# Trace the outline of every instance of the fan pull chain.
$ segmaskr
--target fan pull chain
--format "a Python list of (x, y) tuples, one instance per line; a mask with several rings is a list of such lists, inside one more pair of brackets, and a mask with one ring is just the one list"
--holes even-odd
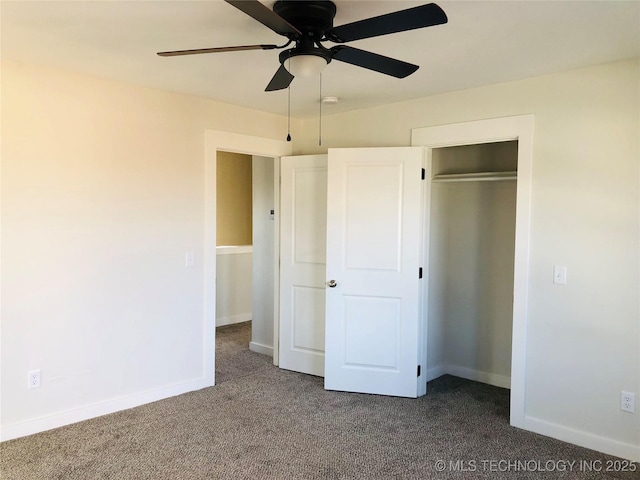
[(323, 145), (322, 144), (322, 75), (320, 72), (319, 79), (319, 146)]
[[(290, 129), (291, 111), (291, 83), (290, 83), (287, 89), (288, 89), (288, 129), (287, 127), (288, 133), (286, 139), (287, 143), (291, 141)], [(289, 63), (290, 65), (290, 59), (287, 59)]]
[(291, 100), (290, 102), (291, 96), (291, 88), (289, 85), (288, 90), (288, 133), (286, 138), (287, 142), (291, 142), (290, 127), (290, 121), (291, 117), (290, 108)]

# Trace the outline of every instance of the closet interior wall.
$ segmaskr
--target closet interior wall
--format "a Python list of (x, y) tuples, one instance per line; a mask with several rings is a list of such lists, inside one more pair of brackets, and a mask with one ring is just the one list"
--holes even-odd
[(433, 150), (429, 260), (428, 347), (428, 375), (433, 378), (446, 373), (507, 388), (510, 383), (514, 258), (516, 202), (517, 141), (442, 148)]

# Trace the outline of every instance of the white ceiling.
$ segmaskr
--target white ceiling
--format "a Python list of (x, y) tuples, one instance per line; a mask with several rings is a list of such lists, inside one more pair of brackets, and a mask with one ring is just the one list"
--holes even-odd
[[(283, 38), (223, 1), (12, 1), (2, 0), (0, 7), (2, 56), (210, 99), (280, 114), (287, 112), (287, 91), (263, 92), (278, 67), (278, 51), (251, 51), (162, 58), (155, 54), (159, 51), (266, 43), (282, 43)], [(507, 81), (640, 56), (640, 1), (540, 1), (465, 1), (435, 0), (448, 15), (449, 24), (353, 42), (349, 45), (420, 65), (420, 69), (411, 76), (401, 80), (336, 61), (332, 62), (322, 75), (323, 94), (340, 97), (339, 105), (323, 107), (325, 115), (450, 91)], [(335, 0), (338, 10), (334, 23), (338, 25), (430, 2), (390, 0), (385, 1)], [(292, 115), (304, 118), (318, 114), (319, 79), (298, 79), (292, 83)], [(273, 0), (263, 2), (271, 7)]]

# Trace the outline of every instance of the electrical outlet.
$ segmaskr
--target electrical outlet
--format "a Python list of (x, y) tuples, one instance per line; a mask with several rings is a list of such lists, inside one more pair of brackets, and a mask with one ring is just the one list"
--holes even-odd
[(635, 393), (625, 391), (621, 391), (621, 400), (620, 409), (625, 412), (634, 413), (635, 409)]
[(27, 388), (31, 389), (34, 388), (39, 388), (41, 385), (41, 373), (40, 369), (36, 369), (28, 372), (27, 384)]

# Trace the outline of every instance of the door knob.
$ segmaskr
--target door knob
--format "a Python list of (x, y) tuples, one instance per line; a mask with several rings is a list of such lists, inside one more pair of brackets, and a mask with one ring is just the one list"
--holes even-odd
[(331, 288), (333, 288), (337, 286), (337, 282), (336, 281), (332, 279), (327, 282), (327, 285)]

